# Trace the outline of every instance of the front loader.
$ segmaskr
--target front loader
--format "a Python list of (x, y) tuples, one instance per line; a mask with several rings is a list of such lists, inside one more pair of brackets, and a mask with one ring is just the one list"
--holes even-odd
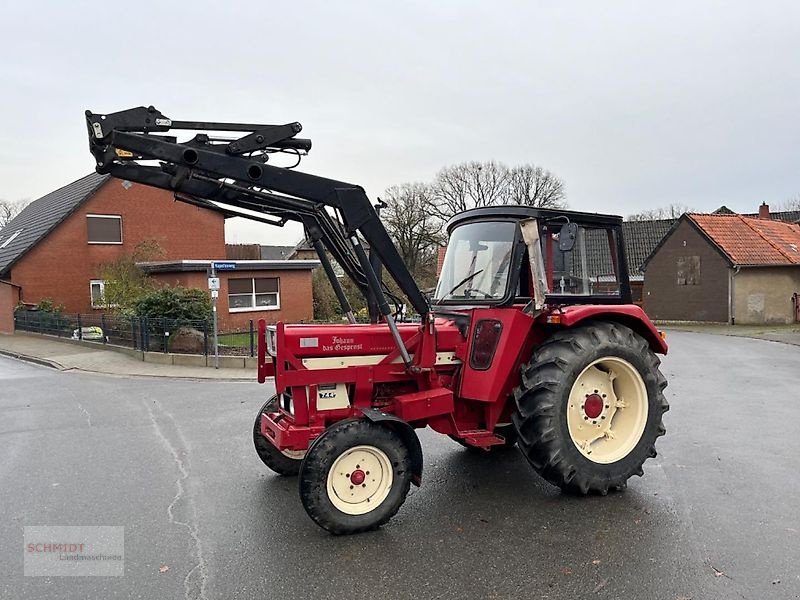
[[(256, 417), (253, 430), (256, 452), (266, 466), (284, 476), (299, 475), (300, 500), (315, 523), (335, 534), (362, 532), (382, 526), (400, 509), (411, 484), (421, 485), (424, 455), (415, 430), (426, 426), (468, 447), (490, 452), (516, 445), (538, 474), (568, 493), (602, 495), (625, 487), (630, 476), (641, 475), (645, 459), (656, 456), (655, 441), (665, 432), (661, 417), (668, 409), (658, 355), (667, 353), (666, 340), (632, 301), (620, 217), (513, 205), (474, 209), (455, 216), (446, 226), (449, 240), (437, 287), (430, 298), (419, 290), (362, 187), (270, 164), (280, 152), (299, 159), (310, 151), (311, 141), (299, 138), (300, 124), (276, 125), (175, 121), (149, 106), (108, 114), (86, 113), (90, 146), (98, 172), (174, 191), (177, 200), (278, 226), (292, 220), (302, 223), (349, 321), (341, 324), (258, 324), (258, 381), (274, 378), (276, 393), (268, 398)], [(330, 257), (379, 311), (371, 324), (357, 324)], [(416, 323), (400, 322), (398, 305), (406, 300), (421, 319)], [(384, 267), (405, 298), (393, 297), (380, 276)], [(196, 132), (184, 142), (166, 133), (172, 130)]]

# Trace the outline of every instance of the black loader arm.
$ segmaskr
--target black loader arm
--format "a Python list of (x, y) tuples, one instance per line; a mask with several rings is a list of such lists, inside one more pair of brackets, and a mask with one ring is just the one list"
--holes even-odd
[[(394, 325), (383, 286), (367, 258), (359, 237), (364, 239), (419, 314), (426, 317), (430, 307), (404, 263), (364, 190), (359, 186), (268, 164), (275, 153), (295, 155), (298, 162), (311, 148), (311, 140), (295, 137), (303, 129), (299, 123), (273, 125), (171, 120), (152, 106), (135, 108), (108, 114), (85, 113), (91, 154), (95, 157), (97, 171), (175, 192), (176, 199), (226, 213), (280, 226), (290, 220), (302, 222), (318, 253), (326, 248), (363, 292), (373, 294), (385, 319)], [(167, 132), (182, 130), (195, 132), (194, 138), (181, 142)], [(243, 213), (242, 209), (264, 215), (256, 217)]]

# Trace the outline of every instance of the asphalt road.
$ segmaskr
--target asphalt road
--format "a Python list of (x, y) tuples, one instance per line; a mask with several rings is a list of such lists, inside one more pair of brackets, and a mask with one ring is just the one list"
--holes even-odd
[[(579, 499), (566, 497), (537, 477), (517, 452), (498, 457), (470, 452), (428, 430), (421, 433), (426, 459), (425, 479), (392, 522), (376, 533), (334, 538), (312, 524), (299, 503), (295, 480), (277, 477), (263, 467), (251, 447), (250, 429), (256, 412), (271, 388), (248, 383), (221, 383), (100, 376), (63, 372), (0, 358), (0, 598), (90, 598), (205, 599), (262, 598), (639, 598), (643, 599), (800, 598), (800, 348), (766, 341), (677, 332), (670, 335), (671, 353), (663, 362), (672, 409), (665, 418), (669, 434), (659, 442), (659, 457), (646, 463), (644, 478), (634, 478), (625, 493)], [(22, 534), (24, 525), (117, 525), (125, 527), (125, 575), (121, 577), (23, 578)]]

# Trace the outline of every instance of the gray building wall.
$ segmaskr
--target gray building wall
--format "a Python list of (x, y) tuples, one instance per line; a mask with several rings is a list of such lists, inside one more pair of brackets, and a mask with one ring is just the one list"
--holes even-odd
[(689, 221), (683, 220), (652, 257), (646, 268), (643, 292), (644, 308), (650, 318), (661, 320), (726, 322), (729, 318), (729, 291), (730, 263)]
[(800, 293), (800, 266), (781, 266), (779, 267), (758, 267), (742, 268), (734, 278), (734, 295), (735, 301), (734, 314), (736, 324), (755, 324), (770, 323), (777, 324), (794, 322), (792, 293)]

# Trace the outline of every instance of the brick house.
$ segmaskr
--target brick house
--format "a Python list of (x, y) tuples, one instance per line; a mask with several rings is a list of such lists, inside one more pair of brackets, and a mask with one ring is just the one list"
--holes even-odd
[[(51, 298), (71, 313), (99, 313), (104, 311), (98, 300), (102, 295), (104, 284), (99, 274), (103, 265), (131, 253), (141, 241), (154, 240), (162, 248), (164, 261), (199, 261), (226, 260), (224, 228), (225, 214), (175, 201), (170, 192), (93, 173), (35, 200), (0, 231), (0, 332), (13, 332), (13, 309), (18, 303), (35, 304), (44, 298)], [(253, 265), (240, 279), (250, 278), (251, 286), (278, 288), (270, 294), (292, 293), (290, 299), (263, 307), (252, 306), (247, 319), (267, 318), (271, 320), (311, 318), (313, 314), (311, 294), (311, 270), (316, 264), (307, 263), (304, 269), (293, 268), (284, 274), (283, 260), (277, 263)], [(204, 271), (202, 277), (184, 275), (179, 271), (172, 276), (163, 272), (156, 278), (165, 283), (207, 288)], [(242, 312), (229, 312), (226, 297), (223, 311), (221, 301), (219, 316), (223, 327), (243, 321)], [(299, 298), (307, 289), (308, 298)], [(227, 293), (227, 280), (221, 293)], [(260, 278), (270, 281), (256, 284)]]
[(643, 265), (650, 254), (670, 230), (677, 219), (660, 219), (656, 220), (626, 221), (622, 224), (626, 251), (632, 296), (633, 302), (642, 307), (643, 301), (644, 274)]
[(763, 204), (760, 219), (736, 214), (684, 214), (645, 261), (644, 308), (651, 318), (662, 320), (723, 322), (742, 324), (763, 323), (792, 323), (798, 318), (797, 306), (800, 296), (800, 225), (774, 220)]
[[(235, 260), (224, 262), (236, 265), (234, 270), (219, 271), (220, 285), (218, 304), (218, 313), (222, 329), (229, 331), (244, 330), (249, 327), (249, 321), (263, 318), (270, 324), (278, 321), (299, 322), (313, 318), (312, 284), (311, 271), (320, 264), (316, 260)], [(195, 288), (206, 288), (210, 260), (181, 260), (141, 263), (144, 270), (154, 279), (167, 285)]]
[(299, 257), (295, 256), (295, 246), (281, 246), (250, 244), (226, 244), (226, 258), (230, 260), (287, 260), (297, 258), (316, 260), (317, 256), (315, 250), (312, 256)]

